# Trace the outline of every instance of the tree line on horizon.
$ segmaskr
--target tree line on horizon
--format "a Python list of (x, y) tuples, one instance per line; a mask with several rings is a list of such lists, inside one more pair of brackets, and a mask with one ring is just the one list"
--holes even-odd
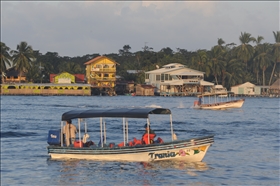
[[(112, 53), (103, 55), (115, 61), (121, 65), (117, 65), (117, 74), (126, 80), (141, 84), (145, 83), (144, 76), (144, 72), (156, 69), (157, 66), (163, 66), (170, 63), (180, 63), (189, 68), (205, 72), (204, 80), (223, 85), (228, 89), (232, 86), (248, 82), (258, 85), (268, 86), (272, 84), (280, 75), (279, 65), (280, 61), (280, 31), (273, 32), (275, 43), (262, 43), (264, 39), (262, 36), (254, 37), (249, 33), (241, 32), (239, 38), (240, 44), (230, 43), (226, 44), (222, 38), (218, 38), (217, 45), (213, 46), (210, 50), (203, 49), (199, 49), (195, 51), (190, 51), (178, 48), (174, 52), (170, 47), (162, 48), (159, 52), (154, 52), (152, 47), (144, 46), (143, 50), (132, 53), (130, 45), (125, 45), (119, 51), (119, 53)], [(25, 42), (21, 42), (17, 46), (16, 50), (12, 50), (1, 41), (1, 71), (2, 79), (4, 74), (9, 67), (13, 67), (20, 72), (24, 72), (28, 82), (38, 83), (40, 82), (49, 83), (49, 75), (64, 72), (68, 72), (72, 74), (85, 74), (85, 67), (84, 63), (101, 55), (97, 53), (87, 54), (83, 56), (71, 57), (66, 56), (62, 57), (56, 52), (48, 52), (44, 54), (40, 53), (39, 50), (35, 50)], [(137, 74), (129, 74), (126, 70), (142, 70)]]

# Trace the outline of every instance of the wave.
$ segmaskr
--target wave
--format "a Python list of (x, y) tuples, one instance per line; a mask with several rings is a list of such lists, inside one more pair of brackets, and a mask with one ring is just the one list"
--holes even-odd
[(34, 136), (38, 136), (38, 134), (33, 132), (15, 132), (9, 131), (7, 132), (1, 132), (1, 138), (5, 138), (20, 137), (25, 137)]

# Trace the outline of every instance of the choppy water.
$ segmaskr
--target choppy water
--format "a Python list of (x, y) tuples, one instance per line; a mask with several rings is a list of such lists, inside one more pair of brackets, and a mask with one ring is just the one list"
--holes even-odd
[[(279, 185), (279, 131), (279, 121), (280, 111), (279, 98), (246, 98), (242, 109), (237, 109), (217, 111), (197, 110), (192, 109), (194, 98), (190, 97), (136, 97), (128, 96), (104, 97), (94, 96), (90, 97), (60, 96), (1, 96), (1, 185), (114, 185)], [(174, 162), (137, 163), (133, 162), (106, 162), (82, 160), (60, 161), (50, 160), (47, 151), (47, 134), (49, 129), (55, 129), (59, 127), (62, 113), (74, 109), (126, 107), (145, 107), (148, 106), (170, 108), (173, 114), (173, 122), (175, 131), (179, 139), (215, 134), (215, 142), (210, 148), (203, 161), (198, 163)], [(160, 126), (164, 126), (170, 118), (159, 118), (154, 125), (154, 130), (164, 139), (169, 139), (169, 127), (159, 130), (155, 130)], [(112, 136), (119, 132), (121, 134), (121, 128), (113, 123), (107, 123), (107, 136)], [(131, 126), (132, 135), (129, 137), (140, 137), (142, 132), (142, 124), (136, 121), (135, 126)], [(99, 129), (88, 129), (90, 133)]]

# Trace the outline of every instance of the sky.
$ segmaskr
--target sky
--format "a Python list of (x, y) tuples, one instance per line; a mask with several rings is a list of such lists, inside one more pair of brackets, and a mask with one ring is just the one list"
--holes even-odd
[(205, 49), (210, 50), (213, 46), (217, 45), (218, 38), (222, 38), (226, 43), (231, 43), (240, 44), (239, 38), (241, 34), (245, 32), (250, 33), (253, 37), (264, 36), (263, 42), (275, 43), (273, 32), (276, 32), (280, 30), (279, 14), (280, 10), (279, 2), (275, 1), (200, 1), (78, 1), (1, 1), (1, 41), (13, 50), (16, 50), (17, 45), (22, 41), (26, 41), (34, 50), (39, 50), (43, 55), (47, 52), (56, 52), (61, 56), (73, 57), (99, 53), (101, 55), (115, 53), (119, 53), (119, 50), (125, 45), (129, 45), (132, 52), (142, 51), (145, 46), (152, 48), (155, 53), (166, 47), (170, 47), (175, 53), (178, 48), (190, 51), (195, 51), (199, 49)]

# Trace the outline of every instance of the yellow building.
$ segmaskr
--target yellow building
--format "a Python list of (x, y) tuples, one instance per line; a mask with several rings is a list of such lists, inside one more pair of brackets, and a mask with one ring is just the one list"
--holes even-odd
[(120, 65), (118, 63), (111, 59), (105, 56), (100, 56), (95, 58), (94, 58), (85, 63), (86, 67), (86, 75), (87, 83), (92, 85), (91, 86), (94, 88), (98, 88), (103, 91), (114, 92), (114, 90), (116, 83), (116, 65)]

